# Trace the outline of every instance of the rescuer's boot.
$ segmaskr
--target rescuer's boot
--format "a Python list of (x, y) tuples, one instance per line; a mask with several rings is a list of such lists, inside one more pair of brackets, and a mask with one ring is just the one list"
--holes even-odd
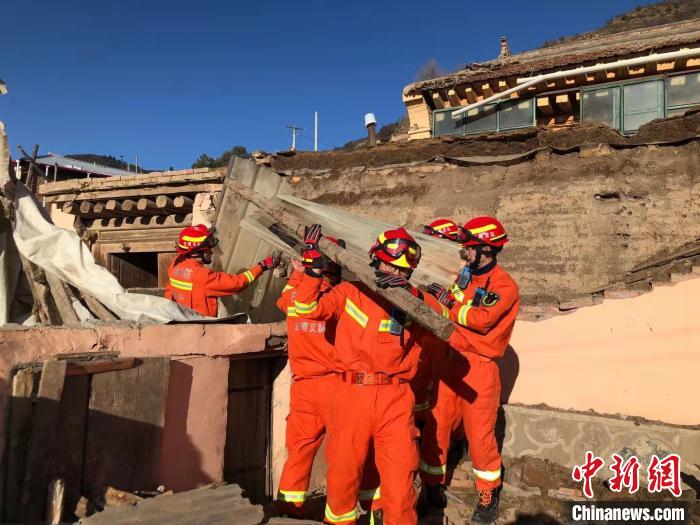
[(482, 525), (494, 523), (498, 516), (498, 507), (499, 497), (497, 488), (490, 490), (481, 490), (479, 493), (479, 499), (472, 516), (471, 523), (475, 525)]
[(417, 508), (418, 515), (422, 517), (426, 515), (429, 508), (443, 509), (447, 507), (447, 501), (445, 493), (446, 488), (445, 485), (440, 484), (431, 486), (424, 484), (418, 499)]

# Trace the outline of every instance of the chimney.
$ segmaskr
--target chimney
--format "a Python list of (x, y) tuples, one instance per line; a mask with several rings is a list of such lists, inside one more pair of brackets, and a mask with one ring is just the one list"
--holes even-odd
[(498, 58), (501, 59), (505, 58), (510, 56), (510, 53), (506, 37), (502, 35), (500, 42), (500, 53)]

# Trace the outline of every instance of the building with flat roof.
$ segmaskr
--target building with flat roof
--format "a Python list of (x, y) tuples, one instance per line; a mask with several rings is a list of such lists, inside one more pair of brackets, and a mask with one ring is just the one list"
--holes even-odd
[(497, 59), (479, 63), (473, 63), (452, 74), (410, 84), (403, 89), (403, 97), (410, 123), (409, 138), (415, 139), (449, 135), (466, 135), (539, 126), (570, 126), (580, 122), (602, 122), (625, 134), (632, 134), (642, 125), (652, 120), (677, 115), (700, 103), (700, 18), (686, 21), (601, 36), (590, 35), (562, 44), (511, 55), (505, 38), (501, 38), (501, 52)]

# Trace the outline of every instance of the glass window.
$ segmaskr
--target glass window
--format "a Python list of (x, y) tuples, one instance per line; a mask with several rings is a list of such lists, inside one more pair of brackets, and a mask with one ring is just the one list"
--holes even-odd
[(496, 131), (498, 123), (497, 120), (497, 104), (487, 105), (469, 111), (466, 116), (466, 133), (474, 133), (490, 131)]
[(452, 118), (451, 113), (459, 108), (454, 108), (449, 110), (437, 111), (433, 112), (433, 128), (434, 136), (450, 135), (459, 134), (464, 134), (464, 116), (460, 116), (456, 119)]
[(667, 103), (669, 107), (675, 106), (700, 104), (700, 73), (693, 73), (691, 74), (671, 76), (666, 79)]
[(663, 117), (663, 85), (661, 80), (655, 80), (641, 83), (629, 84), (623, 86), (624, 92), (624, 113), (623, 118), (625, 131), (636, 131), (640, 126), (657, 118)]
[(583, 116), (582, 121), (587, 122), (599, 122), (604, 123), (615, 129), (620, 129), (620, 87), (611, 87), (585, 91), (583, 95)]
[(532, 126), (534, 115), (533, 109), (534, 99), (526, 100), (510, 100), (499, 104), (499, 130)]

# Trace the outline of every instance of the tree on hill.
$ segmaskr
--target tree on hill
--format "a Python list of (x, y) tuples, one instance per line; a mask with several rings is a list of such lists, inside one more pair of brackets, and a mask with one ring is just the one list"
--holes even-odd
[(197, 160), (192, 164), (192, 168), (211, 168), (226, 167), (232, 157), (251, 158), (250, 154), (244, 146), (237, 145), (226, 151), (218, 158), (213, 158), (205, 153), (199, 156)]

